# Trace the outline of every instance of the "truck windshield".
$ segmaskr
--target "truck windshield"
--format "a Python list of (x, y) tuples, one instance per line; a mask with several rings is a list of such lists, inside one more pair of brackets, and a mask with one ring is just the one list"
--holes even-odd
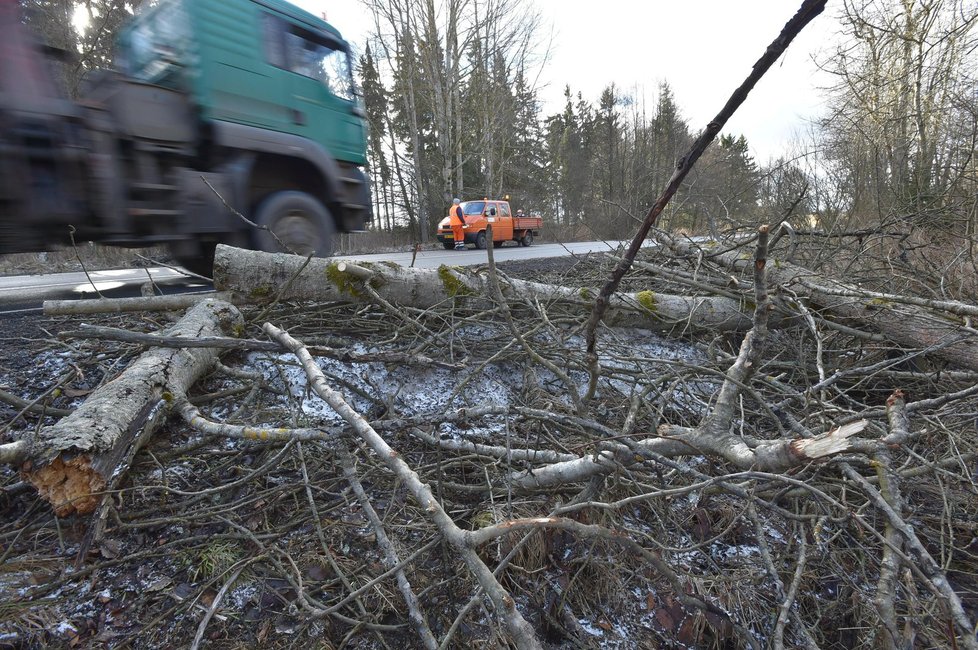
[(318, 80), (324, 84), (333, 95), (349, 101), (354, 99), (353, 85), (348, 54), (345, 50), (306, 37), (305, 35), (289, 32), (287, 36), (288, 57), (289, 69), (298, 74)]
[(186, 63), (191, 26), (180, 2), (160, 3), (153, 8), (141, 12), (134, 20), (130, 29), (121, 33), (115, 63), (120, 70), (137, 79), (157, 83), (166, 77), (176, 72)]
[(463, 210), (463, 214), (468, 216), (471, 215), (479, 215), (483, 214), (485, 208), (486, 202), (482, 201), (472, 201), (468, 202), (463, 202), (460, 204)]

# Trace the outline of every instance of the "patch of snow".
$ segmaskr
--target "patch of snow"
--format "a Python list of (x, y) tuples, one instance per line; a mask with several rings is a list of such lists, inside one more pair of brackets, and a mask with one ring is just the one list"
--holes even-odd
[[(507, 406), (519, 402), (525, 391), (522, 369), (506, 363), (484, 365), (475, 376), (468, 369), (459, 371), (444, 368), (376, 363), (353, 363), (319, 356), (316, 361), (332, 387), (358, 412), (369, 412), (378, 402), (384, 404), (398, 416), (409, 417), (427, 413), (436, 413), (488, 404)], [(704, 361), (704, 355), (695, 347), (642, 330), (625, 330), (604, 338), (601, 363), (611, 371), (658, 376), (670, 361), (693, 363)], [(341, 419), (326, 402), (310, 391), (304, 372), (291, 354), (274, 355), (251, 353), (248, 360), (267, 382), (287, 391), (300, 406), (303, 414), (323, 425), (339, 423)], [(714, 381), (687, 381), (684, 390), (678, 390), (673, 398), (680, 407), (700, 412), (715, 389)], [(450, 424), (439, 431), (444, 435), (477, 438), (497, 434), (505, 430), (505, 420), (484, 419), (481, 428), (459, 430)], [(506, 336), (500, 329), (481, 326), (466, 326), (455, 331), (459, 340), (471, 345), (473, 341), (486, 341)], [(545, 369), (535, 368), (536, 378), (542, 387), (559, 384), (559, 380)], [(631, 388), (628, 382), (611, 377), (603, 384), (626, 394)], [(561, 343), (571, 349), (583, 350), (584, 340), (579, 336), (568, 336)], [(583, 386), (587, 380), (587, 372), (571, 368), (568, 372), (571, 381)], [(368, 355), (373, 349), (358, 343), (351, 346), (351, 352)], [(569, 400), (565, 393), (569, 386), (555, 392), (558, 399)], [(536, 337), (554, 344), (553, 335), (542, 333)], [(459, 395), (454, 392), (465, 381), (465, 388)], [(374, 401), (362, 396), (374, 396)]]
[(76, 634), (78, 630), (70, 621), (61, 621), (54, 627), (53, 632), (57, 635), (63, 636), (69, 634), (67, 633), (72, 633)]
[(601, 628), (596, 625), (585, 619), (581, 619), (579, 622), (583, 630), (592, 636), (602, 638), (600, 637), (604, 637), (604, 632)]
[(723, 558), (730, 559), (736, 557), (744, 558), (760, 556), (760, 550), (758, 546), (754, 545), (730, 545), (715, 543), (710, 546), (710, 554), (715, 558)]
[(247, 604), (254, 601), (258, 595), (259, 589), (256, 583), (252, 582), (237, 585), (232, 588), (228, 595), (229, 602), (238, 610), (243, 610)]
[(775, 541), (782, 544), (786, 544), (787, 541), (783, 534), (778, 529), (773, 526), (769, 525), (765, 525), (764, 530), (767, 536), (771, 538)]

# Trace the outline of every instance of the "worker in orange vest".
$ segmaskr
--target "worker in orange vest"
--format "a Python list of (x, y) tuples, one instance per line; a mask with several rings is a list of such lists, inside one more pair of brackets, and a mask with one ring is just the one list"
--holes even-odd
[(449, 211), (450, 226), (452, 230), (455, 244), (454, 245), (455, 250), (465, 250), (464, 235), (464, 231), (465, 221), (462, 208), (461, 208), (459, 198), (454, 198), (452, 206)]

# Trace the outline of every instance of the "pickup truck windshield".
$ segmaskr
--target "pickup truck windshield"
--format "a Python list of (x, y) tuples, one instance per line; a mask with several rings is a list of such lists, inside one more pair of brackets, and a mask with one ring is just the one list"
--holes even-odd
[(482, 215), (485, 209), (486, 202), (482, 201), (470, 201), (468, 202), (463, 202), (460, 204), (463, 210), (463, 214), (467, 216), (478, 215)]

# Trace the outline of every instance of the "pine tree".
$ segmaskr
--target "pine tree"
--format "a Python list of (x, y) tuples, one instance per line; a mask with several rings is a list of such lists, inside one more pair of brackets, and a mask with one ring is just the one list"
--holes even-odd
[(384, 150), (385, 136), (387, 132), (386, 126), (389, 107), (387, 99), (387, 92), (383, 84), (369, 45), (359, 61), (359, 73), (361, 82), (362, 96), (369, 130), (368, 139), (368, 158), (372, 182), (372, 195), (374, 203), (375, 226), (390, 231), (393, 227), (393, 212), (389, 190), (392, 182), (392, 170)]

